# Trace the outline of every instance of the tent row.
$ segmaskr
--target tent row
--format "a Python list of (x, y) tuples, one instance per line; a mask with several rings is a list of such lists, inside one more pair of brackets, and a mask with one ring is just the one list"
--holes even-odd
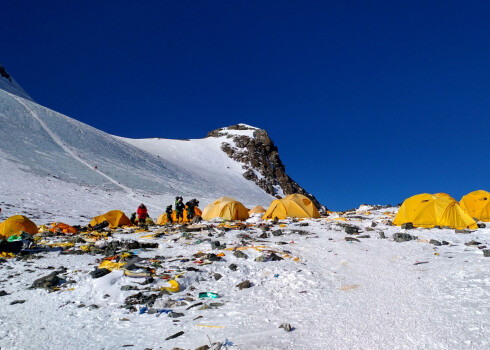
[(427, 228), (440, 227), (448, 227), (458, 229), (474, 229), (478, 228), (477, 221), (490, 221), (490, 192), (479, 190), (470, 193), (466, 195), (458, 202), (448, 194), (442, 193), (431, 194), (425, 193), (416, 195), (406, 199), (402, 204), (393, 222), (394, 225), (400, 225), (411, 222), (414, 227), (423, 227)]

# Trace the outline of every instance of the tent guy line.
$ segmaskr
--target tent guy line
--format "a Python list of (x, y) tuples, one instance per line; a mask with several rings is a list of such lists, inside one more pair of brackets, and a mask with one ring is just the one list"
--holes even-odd
[[(25, 99), (12, 94), (8, 92), (5, 92), (12, 96), (18, 103), (22, 105), (35, 120), (38, 121), (41, 126), (48, 134), (53, 140), (59, 146), (73, 158), (77, 161), (90, 168), (93, 169), (93, 166), (76, 155), (75, 152), (66, 145), (39, 117), (28, 105)], [(122, 189), (127, 192), (128, 198), (135, 202), (139, 202), (133, 190), (128, 187), (121, 184), (116, 180), (104, 173), (97, 169), (97, 173), (104, 177), (109, 181)], [(157, 209), (160, 209), (157, 207), (152, 205), (148, 205)]]

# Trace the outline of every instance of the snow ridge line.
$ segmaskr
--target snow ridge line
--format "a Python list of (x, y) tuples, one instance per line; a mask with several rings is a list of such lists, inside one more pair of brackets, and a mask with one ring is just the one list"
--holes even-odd
[[(91, 169), (93, 169), (92, 165), (87, 162), (76, 155), (74, 151), (67, 146), (39, 117), (26, 103), (23, 98), (11, 94), (13, 98), (23, 106), (29, 113), (33, 118), (39, 122), (42, 127), (54, 141), (57, 144), (67, 153), (73, 158), (77, 161), (83, 164)], [(104, 177), (109, 181), (122, 189), (128, 193), (128, 197), (136, 201), (134, 197), (134, 191), (128, 187), (121, 184), (116, 180), (112, 178), (106, 174), (97, 170), (97, 173)]]

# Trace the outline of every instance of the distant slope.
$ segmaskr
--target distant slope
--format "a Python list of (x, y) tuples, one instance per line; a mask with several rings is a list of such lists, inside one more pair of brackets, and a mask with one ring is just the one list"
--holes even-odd
[(13, 78), (6, 70), (3, 65), (0, 64), (0, 90), (3, 90), (24, 98), (29, 100), (33, 100), (32, 99), (22, 88)]

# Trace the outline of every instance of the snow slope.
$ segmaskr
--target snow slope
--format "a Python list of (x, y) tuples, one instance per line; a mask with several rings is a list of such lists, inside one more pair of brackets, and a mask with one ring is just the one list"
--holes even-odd
[[(157, 216), (163, 211), (164, 205), (172, 203), (176, 195), (180, 195), (188, 199), (196, 197), (205, 205), (221, 195), (232, 196), (250, 206), (258, 204), (268, 205), (273, 198), (253, 183), (243, 178), (240, 165), (226, 156), (220, 149), (220, 140), (215, 138), (188, 141), (172, 140), (131, 140), (113, 136), (35, 103), (18, 95), (0, 89), (0, 155), (4, 164), (0, 173), (5, 180), (0, 185), (1, 201), (17, 208), (23, 207), (17, 195), (24, 193), (34, 186), (50, 188), (53, 193), (40, 201), (49, 201), (50, 212), (59, 212), (67, 207), (77, 207), (80, 216), (72, 218), (72, 222), (86, 216), (90, 217), (115, 208), (132, 212), (140, 202), (144, 202), (150, 207), (150, 214)], [(70, 188), (93, 193), (92, 199), (87, 202), (79, 203), (82, 199), (74, 190), (68, 193)], [(43, 219), (54, 219), (53, 215), (37, 210), (33, 215)], [(118, 206), (111, 200), (104, 205), (100, 202), (109, 196), (119, 197)], [(66, 185), (53, 186), (53, 180), (58, 180)], [(14, 214), (3, 211), (2, 215)]]

